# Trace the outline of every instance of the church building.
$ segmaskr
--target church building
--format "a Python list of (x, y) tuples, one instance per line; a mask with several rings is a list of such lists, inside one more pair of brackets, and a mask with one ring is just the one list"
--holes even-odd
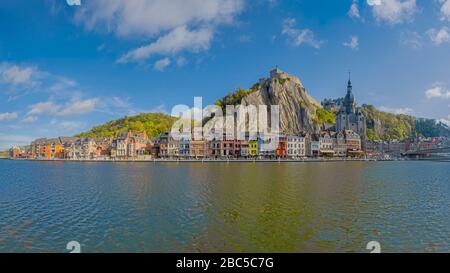
[(338, 132), (344, 130), (352, 130), (360, 135), (363, 143), (366, 137), (366, 118), (361, 108), (356, 106), (356, 101), (352, 92), (352, 83), (349, 78), (347, 89), (347, 93), (345, 97), (341, 108), (336, 116), (336, 131)]

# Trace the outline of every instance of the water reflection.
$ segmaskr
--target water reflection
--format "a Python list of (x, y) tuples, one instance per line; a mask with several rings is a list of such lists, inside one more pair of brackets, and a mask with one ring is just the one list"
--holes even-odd
[(384, 251), (392, 252), (405, 251), (409, 252), (450, 251), (450, 196), (450, 169), (446, 162), (387, 162), (285, 163), (244, 163), (84, 163), (0, 161), (0, 251), (44, 252), (63, 252), (68, 241), (75, 240), (81, 242), (84, 252), (177, 252), (182, 251), (199, 252), (365, 252), (366, 243), (373, 240), (379, 241)]

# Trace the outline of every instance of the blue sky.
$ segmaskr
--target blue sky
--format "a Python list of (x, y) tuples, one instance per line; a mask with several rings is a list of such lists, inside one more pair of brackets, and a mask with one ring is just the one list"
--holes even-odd
[(450, 122), (450, 0), (178, 0), (81, 0), (81, 5), (68, 5), (65, 0), (3, 0), (0, 4), (0, 148), (25, 144), (35, 138), (75, 134), (112, 119), (141, 112), (160, 111), (169, 112), (175, 104), (193, 105), (193, 96), (202, 96), (205, 106), (238, 87), (248, 88), (277, 65), (284, 70), (300, 77), (310, 94), (318, 100), (325, 98), (343, 96), (346, 90), (347, 70), (351, 69), (357, 103), (373, 104), (383, 110), (439, 119)]

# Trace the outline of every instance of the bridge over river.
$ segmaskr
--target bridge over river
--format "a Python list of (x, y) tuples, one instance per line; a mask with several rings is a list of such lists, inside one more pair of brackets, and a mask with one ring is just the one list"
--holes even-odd
[(422, 149), (410, 150), (406, 152), (401, 154), (402, 156), (412, 158), (421, 158), (419, 159), (428, 158), (443, 158), (450, 159), (450, 145), (446, 145), (446, 146), (437, 147), (426, 149)]

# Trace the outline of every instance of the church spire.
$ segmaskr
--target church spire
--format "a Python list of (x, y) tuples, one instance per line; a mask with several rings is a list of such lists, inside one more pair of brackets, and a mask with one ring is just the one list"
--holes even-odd
[(349, 78), (347, 88), (347, 93), (344, 99), (344, 106), (346, 110), (347, 113), (355, 113), (356, 108), (356, 104), (354, 96), (352, 93), (352, 86), (351, 77), (351, 73), (349, 70)]
[(349, 76), (347, 90), (348, 93), (351, 93), (352, 89), (351, 75), (351, 71), (349, 70), (348, 72)]

